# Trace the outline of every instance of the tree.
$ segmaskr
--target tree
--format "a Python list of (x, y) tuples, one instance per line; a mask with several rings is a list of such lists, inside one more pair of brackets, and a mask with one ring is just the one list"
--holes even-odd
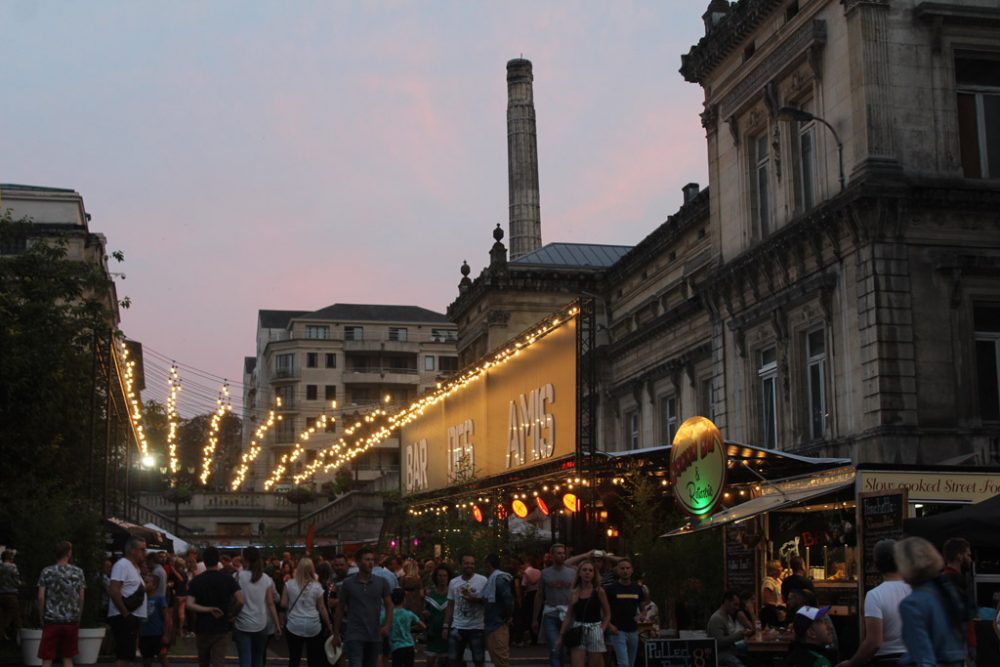
[(40, 237), (30, 220), (12, 221), (9, 211), (0, 216), (0, 300), (0, 477), (0, 525), (7, 528), (6, 540), (20, 549), (25, 581), (34, 581), (42, 567), (52, 561), (52, 548), (59, 539), (73, 540), (75, 557), (90, 575), (97, 569), (100, 545), (100, 514), (95, 500), (97, 484), (88, 472), (100, 470), (95, 434), (105, 416), (95, 377), (94, 342), (108, 340), (116, 323), (110, 278), (103, 264), (69, 260), (67, 239), (51, 234)]

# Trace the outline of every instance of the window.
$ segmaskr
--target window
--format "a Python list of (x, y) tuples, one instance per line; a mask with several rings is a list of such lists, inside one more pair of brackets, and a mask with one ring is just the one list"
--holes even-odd
[(275, 373), (277, 378), (284, 378), (293, 377), (295, 372), (294, 365), (294, 354), (280, 354), (275, 356)]
[(438, 368), (441, 373), (451, 372), (456, 372), (458, 369), (458, 358), (451, 356), (438, 356)]
[(307, 355), (307, 368), (318, 368), (318, 353), (313, 352), (309, 352)]
[(344, 338), (348, 341), (360, 341), (364, 339), (364, 331), (362, 326), (345, 326), (344, 331)]
[(326, 401), (331, 401), (336, 400), (337, 393), (336, 390), (337, 389), (336, 385), (325, 385), (325, 391), (324, 395)]
[(760, 383), (759, 388), (760, 393), (759, 400), (761, 446), (769, 448), (775, 448), (777, 443), (777, 364), (775, 347), (759, 351), (759, 362), (758, 375)]
[(816, 125), (814, 120), (807, 123), (792, 123), (794, 161), (794, 182), (795, 210), (800, 212), (809, 210), (815, 206), (816, 200)]
[(306, 387), (306, 400), (317, 400), (317, 385), (312, 384), (308, 384)]
[(307, 325), (305, 328), (306, 339), (329, 339), (329, 326)]
[(753, 237), (757, 240), (763, 239), (768, 235), (771, 221), (769, 187), (769, 156), (768, 135), (766, 131), (750, 139), (750, 175), (751, 197), (751, 215), (753, 226)]
[(325, 367), (329, 369), (333, 369), (337, 368), (337, 355), (334, 353), (327, 353), (325, 356)]
[(714, 396), (711, 376), (701, 379), (699, 395), (701, 415), (710, 419), (715, 419), (714, 408)]
[(828, 418), (828, 411), (826, 381), (825, 329), (817, 329), (806, 334), (806, 380), (808, 388), (810, 435), (813, 440), (823, 438), (826, 434)]
[(457, 340), (457, 331), (450, 329), (431, 329), (431, 338), (432, 342), (453, 342)]
[(1000, 421), (1000, 307), (981, 307), (975, 307), (974, 314), (976, 362), (978, 392), (980, 412), (983, 420)]
[(389, 332), (388, 339), (391, 341), (396, 341), (403, 342), (407, 341), (408, 333), (407, 328), (401, 327), (390, 327)]
[(275, 432), (275, 441), (281, 443), (285, 443), (294, 442), (295, 438), (295, 432), (294, 419), (286, 416), (285, 418), (277, 422), (277, 426)]
[(425, 362), (424, 367), (425, 371), (435, 371), (435, 357), (431, 355), (428, 355), (424, 357)]
[(672, 443), (678, 427), (678, 420), (677, 399), (673, 396), (669, 396), (661, 399), (660, 405), (661, 415), (661, 436), (664, 444)]
[(325, 427), (325, 433), (332, 433), (336, 432), (336, 418), (330, 417), (327, 421)]
[(955, 64), (960, 149), (964, 176), (972, 178), (1000, 178), (1000, 54), (958, 54)]
[(286, 385), (275, 388), (275, 395), (276, 399), (280, 399), (280, 403), (282, 407), (289, 408), (293, 407), (294, 389), (294, 385)]
[(625, 413), (625, 433), (627, 445), (629, 450), (637, 450), (640, 446), (640, 419), (638, 410), (631, 410)]
[(306, 417), (305, 422), (305, 424), (307, 429), (312, 428), (314, 428), (316, 424), (316, 418), (314, 417)]

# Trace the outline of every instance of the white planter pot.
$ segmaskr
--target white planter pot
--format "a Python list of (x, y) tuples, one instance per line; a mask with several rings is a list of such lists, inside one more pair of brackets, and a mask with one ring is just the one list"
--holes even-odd
[(106, 627), (98, 627), (96, 628), (81, 628), (79, 631), (78, 654), (74, 659), (75, 664), (96, 664), (106, 631)]
[(42, 661), (37, 657), (42, 635), (42, 629), (26, 628), (22, 628), (20, 631), (22, 656), (22, 663), (25, 665), (41, 665)]

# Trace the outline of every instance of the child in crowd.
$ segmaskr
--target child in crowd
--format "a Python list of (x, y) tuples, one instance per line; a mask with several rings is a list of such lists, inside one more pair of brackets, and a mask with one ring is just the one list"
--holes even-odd
[(139, 645), (144, 667), (152, 667), (154, 658), (158, 657), (162, 667), (169, 667), (167, 652), (171, 630), (171, 616), (163, 612), (167, 609), (167, 603), (164, 596), (156, 594), (159, 583), (159, 576), (152, 574), (147, 574), (144, 579), (147, 596), (147, 617), (140, 627), (139, 640)]
[[(404, 607), (405, 593), (403, 589), (399, 588), (392, 591), (393, 612), (392, 625), (389, 640), (392, 667), (414, 667), (415, 657), (415, 644), (411, 629), (416, 628), (420, 631), (426, 630), (426, 626), (417, 615)], [(381, 623), (385, 621), (385, 612), (384, 609), (381, 613)]]

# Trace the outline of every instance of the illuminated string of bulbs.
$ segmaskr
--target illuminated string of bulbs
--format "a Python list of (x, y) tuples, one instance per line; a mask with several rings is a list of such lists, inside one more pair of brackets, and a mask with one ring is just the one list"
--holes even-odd
[(305, 451), (302, 444), (310, 439), (312, 435), (316, 433), (317, 428), (325, 429), (328, 422), (333, 420), (324, 413), (318, 419), (315, 424), (300, 432), (292, 451), (285, 454), (280, 458), (275, 468), (264, 483), (265, 490), (268, 490), (282, 478), (290, 465), (302, 457)]
[(144, 465), (149, 459), (149, 450), (143, 424), (142, 406), (141, 401), (135, 390), (135, 360), (129, 359), (129, 350), (125, 341), (121, 341), (120, 348), (121, 365), (124, 366), (123, 379), (129, 417), (139, 447), (141, 459)]
[(501, 498), (508, 498), (512, 500), (527, 500), (531, 498), (537, 498), (543, 494), (552, 493), (571, 492), (580, 487), (590, 487), (589, 479), (578, 477), (569, 477), (557, 483), (543, 485), (541, 491), (519, 492), (510, 493), (502, 489), (498, 491), (492, 496), (482, 496), (461, 498), (452, 503), (434, 504), (412, 507), (407, 511), (410, 515), (415, 517), (431, 515), (438, 516), (445, 514), (450, 511), (459, 511), (473, 508), (475, 506), (490, 506), (496, 504), (502, 504)]
[[(550, 333), (568, 322), (579, 313), (579, 306), (572, 305), (559, 314), (517, 337), (498, 351), (489, 355), (458, 377), (437, 386), (436, 390), (418, 399), (402, 410), (390, 416), (380, 409), (365, 415), (365, 421), (371, 425), (379, 417), (387, 417), (388, 422), (364, 439), (348, 444), (346, 438), (341, 438), (329, 447), (318, 452), (316, 459), (294, 478), (296, 483), (311, 477), (321, 468), (324, 473), (343, 465), (381, 443), (396, 430), (414, 421), (429, 408), (483, 377), (488, 371), (502, 366)], [(286, 464), (294, 462), (299, 456), (292, 457), (293, 452), (282, 457), (264, 485), (267, 490), (279, 481), (287, 468)], [(363, 425), (361, 421), (345, 431), (345, 435), (351, 435)]]
[[(231, 491), (237, 491), (243, 483), (250, 467), (262, 450), (261, 443), (266, 434), (275, 423), (284, 419), (281, 415), (276, 414), (275, 409), (271, 409), (268, 413), (267, 419), (257, 427), (246, 451), (242, 453), (240, 463), (235, 470), (231, 487)], [(276, 396), (276, 407), (280, 408), (282, 404), (281, 398)]]
[(217, 404), (217, 408), (211, 419), (208, 440), (203, 449), (202, 458), (202, 468), (199, 478), (202, 485), (206, 484), (211, 474), (211, 466), (218, 443), (218, 435), (223, 417), (231, 410), (230, 392), (228, 382), (223, 385)]
[(170, 388), (166, 406), (167, 424), (168, 428), (167, 437), (167, 448), (169, 468), (172, 478), (176, 483), (176, 476), (180, 468), (177, 453), (177, 441), (179, 422), (179, 417), (177, 410), (178, 395), (182, 389), (180, 375), (176, 364), (172, 362), (168, 384)]

